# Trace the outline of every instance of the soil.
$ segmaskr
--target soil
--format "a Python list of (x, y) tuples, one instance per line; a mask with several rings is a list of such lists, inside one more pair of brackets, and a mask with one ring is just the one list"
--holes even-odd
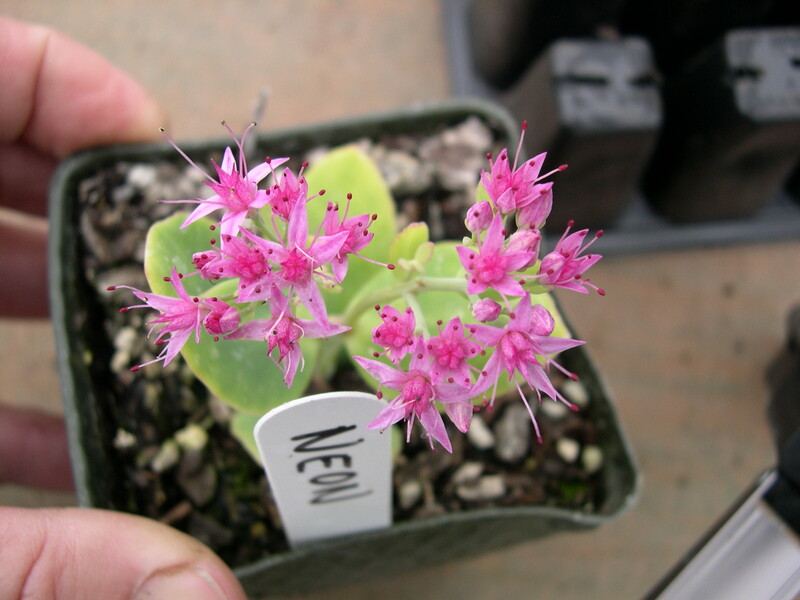
[[(146, 339), (147, 311), (117, 312), (133, 302), (129, 293), (105, 291), (109, 285), (126, 284), (147, 290), (142, 269), (144, 238), (150, 223), (184, 207), (162, 203), (162, 199), (191, 198), (203, 194), (202, 177), (177, 157), (166, 163), (120, 163), (89, 176), (79, 185), (83, 269), (92, 299), (86, 310), (102, 314), (103, 330), (90, 332), (96, 344), (89, 360), (97, 396), (105, 402), (112, 424), (103, 443), (114, 455), (114, 467), (120, 476), (112, 487), (114, 508), (135, 512), (171, 524), (206, 543), (233, 567), (289, 549), (262, 469), (227, 431), (230, 409), (214, 398), (179, 359), (165, 368), (151, 367), (132, 374), (128, 368), (151, 358), (158, 351)], [(582, 409), (574, 413), (550, 401), (536, 411), (544, 442), (538, 443), (519, 397), (499, 398), (493, 410), (483, 409), (475, 415), (476, 423), (467, 436), (457, 433), (448, 422), (454, 452), (433, 451), (417, 431), (395, 460), (395, 522), (490, 506), (549, 505), (590, 512), (603, 503), (601, 433), (595, 418), (593, 399), (580, 383), (556, 379), (555, 384)], [(487, 151), (497, 152), (490, 131), (479, 122), (471, 122), (427, 136), (395, 136), (361, 144), (374, 156), (386, 176), (407, 221), (427, 220), (434, 238), (460, 239), (465, 233), (463, 218)], [(352, 371), (342, 370), (331, 382), (314, 382), (315, 390), (364, 388)], [(303, 160), (313, 160), (324, 148), (294, 158), (294, 168)]]

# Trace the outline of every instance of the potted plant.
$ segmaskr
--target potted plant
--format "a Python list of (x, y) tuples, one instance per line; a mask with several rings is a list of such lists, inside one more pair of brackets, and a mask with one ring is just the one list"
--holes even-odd
[[(564, 234), (553, 256), (539, 248), (537, 231), (548, 211), (530, 208), (512, 234), (513, 201), (496, 195), (516, 132), (507, 114), (483, 103), (468, 101), (259, 136), (252, 156), (293, 157), (295, 163), (261, 162), (253, 181), (269, 173), (272, 199), (259, 193), (259, 212), (224, 218), (212, 233), (200, 217), (210, 206), (176, 216), (172, 200), (196, 197), (206, 178), (169, 146), (120, 147), (86, 152), (62, 165), (52, 192), (51, 289), (73, 462), (80, 504), (140, 513), (180, 527), (210, 545), (235, 569), (246, 589), (255, 594), (301, 591), (482, 552), (557, 531), (597, 526), (627, 509), (636, 495), (638, 475), (601, 377), (546, 294), (530, 298), (555, 286), (593, 288), (581, 275), (596, 258), (582, 255), (586, 231)], [(254, 420), (271, 407), (311, 391), (374, 390), (380, 382), (388, 403), (371, 425), (382, 430), (401, 419), (409, 422), (393, 464), (394, 523), (391, 527), (289, 549), (268, 483), (248, 441)], [(218, 166), (214, 191), (218, 200), (248, 171), (224, 142), (180, 147), (188, 160), (207, 172)], [(469, 321), (455, 345), (482, 355), (476, 365), (433, 374), (430, 345)], [(261, 271), (281, 278), (265, 289), (240, 271), (225, 285), (236, 248), (270, 254)], [(538, 340), (538, 359), (527, 361), (523, 377), (497, 377), (520, 369), (490, 351), (497, 344), (512, 344), (520, 336)], [(403, 401), (408, 374), (425, 371), (425, 389), (448, 401), (442, 414), (409, 408), (421, 391)], [(313, 257), (330, 268), (292, 284), (286, 269), (291, 256)], [(325, 195), (281, 214), (277, 203), (304, 184), (327, 187)], [(408, 292), (420, 274), (437, 280), (458, 301)], [(551, 183), (535, 181), (543, 154), (524, 166), (540, 206), (549, 203)], [(373, 257), (361, 246), (342, 250), (352, 230), (371, 243), (392, 260)], [(162, 295), (193, 310), (191, 327), (179, 326)], [(493, 251), (515, 275), (478, 273)], [(497, 158), (482, 180), (489, 194), (476, 204), (475, 191), (487, 151)], [(132, 293), (161, 316), (129, 309)], [(226, 297), (254, 301), (244, 318)], [(243, 354), (221, 359), (224, 344), (236, 345)], [(203, 347), (190, 339), (203, 328), (211, 334)], [(382, 325), (402, 344), (379, 339)], [(255, 234), (259, 219), (273, 240)], [(460, 269), (472, 274), (455, 282), (451, 276)], [(330, 341), (347, 326), (343, 345)], [(296, 175), (304, 162), (311, 163), (301, 179)], [(158, 345), (146, 343), (148, 326)], [(355, 292), (342, 291), (353, 276)], [(417, 417), (427, 429), (409, 427)], [(367, 215), (369, 223), (347, 220)]]

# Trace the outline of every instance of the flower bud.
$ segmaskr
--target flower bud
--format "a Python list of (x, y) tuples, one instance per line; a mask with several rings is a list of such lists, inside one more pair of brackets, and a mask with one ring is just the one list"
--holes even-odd
[(489, 298), (484, 298), (474, 304), (472, 311), (474, 318), (480, 322), (490, 322), (497, 319), (501, 310), (501, 306), (495, 301)]
[(535, 229), (520, 229), (513, 233), (509, 238), (507, 245), (507, 251), (519, 251), (531, 253), (529, 261), (519, 269), (523, 270), (532, 266), (537, 262), (541, 239), (541, 233)]
[(552, 181), (547, 183), (539, 184), (533, 186), (532, 191), (536, 194), (534, 199), (522, 208), (518, 209), (516, 216), (516, 222), (519, 228), (524, 228), (539, 229), (543, 226), (551, 211), (553, 202)]
[(203, 323), (206, 331), (210, 334), (216, 336), (229, 334), (238, 328), (240, 317), (239, 312), (233, 307), (219, 300), (209, 300), (212, 311), (204, 318)]
[(493, 217), (493, 212), (489, 201), (481, 201), (471, 206), (467, 213), (465, 223), (468, 230), (473, 233), (479, 233), (485, 231), (489, 226)]

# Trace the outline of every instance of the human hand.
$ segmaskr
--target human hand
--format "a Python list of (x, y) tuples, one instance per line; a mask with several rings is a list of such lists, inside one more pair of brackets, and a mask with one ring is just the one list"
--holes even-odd
[[(158, 105), (140, 86), (90, 50), (52, 30), (0, 17), (0, 71), (4, 78), (0, 91), (0, 238), (5, 242), (0, 268), (0, 317), (41, 316), (47, 315), (46, 200), (49, 181), (58, 160), (75, 151), (98, 144), (144, 141), (155, 137), (165, 120)], [(181, 598), (245, 600), (241, 587), (225, 564), (201, 543), (159, 523), (131, 515), (87, 509), (28, 509), (0, 507), (0, 600), (52, 598), (77, 599)], [(61, 419), (26, 410), (0, 406), (0, 481), (53, 489), (69, 489), (72, 484), (64, 427)]]
[(163, 113), (154, 100), (135, 82), (92, 51), (50, 29), (0, 17), (0, 72), (4, 75), (0, 90), (0, 237), (4, 242), (3, 259), (0, 263), (0, 279), (6, 283), (0, 287), (0, 316), (43, 316), (47, 315), (46, 270), (46, 199), (50, 178), (58, 160), (75, 151), (100, 144), (145, 141), (158, 136), (158, 127), (165, 125)]

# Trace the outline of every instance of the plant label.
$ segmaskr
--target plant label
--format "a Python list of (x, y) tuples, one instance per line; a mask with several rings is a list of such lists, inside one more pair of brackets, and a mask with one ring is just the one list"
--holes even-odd
[(271, 411), (259, 420), (253, 432), (289, 542), (294, 547), (324, 539), (388, 527), (391, 523), (391, 480), (392, 460), (390, 432), (365, 429), (386, 404), (373, 395), (359, 392), (332, 392), (302, 398), (287, 403)]

